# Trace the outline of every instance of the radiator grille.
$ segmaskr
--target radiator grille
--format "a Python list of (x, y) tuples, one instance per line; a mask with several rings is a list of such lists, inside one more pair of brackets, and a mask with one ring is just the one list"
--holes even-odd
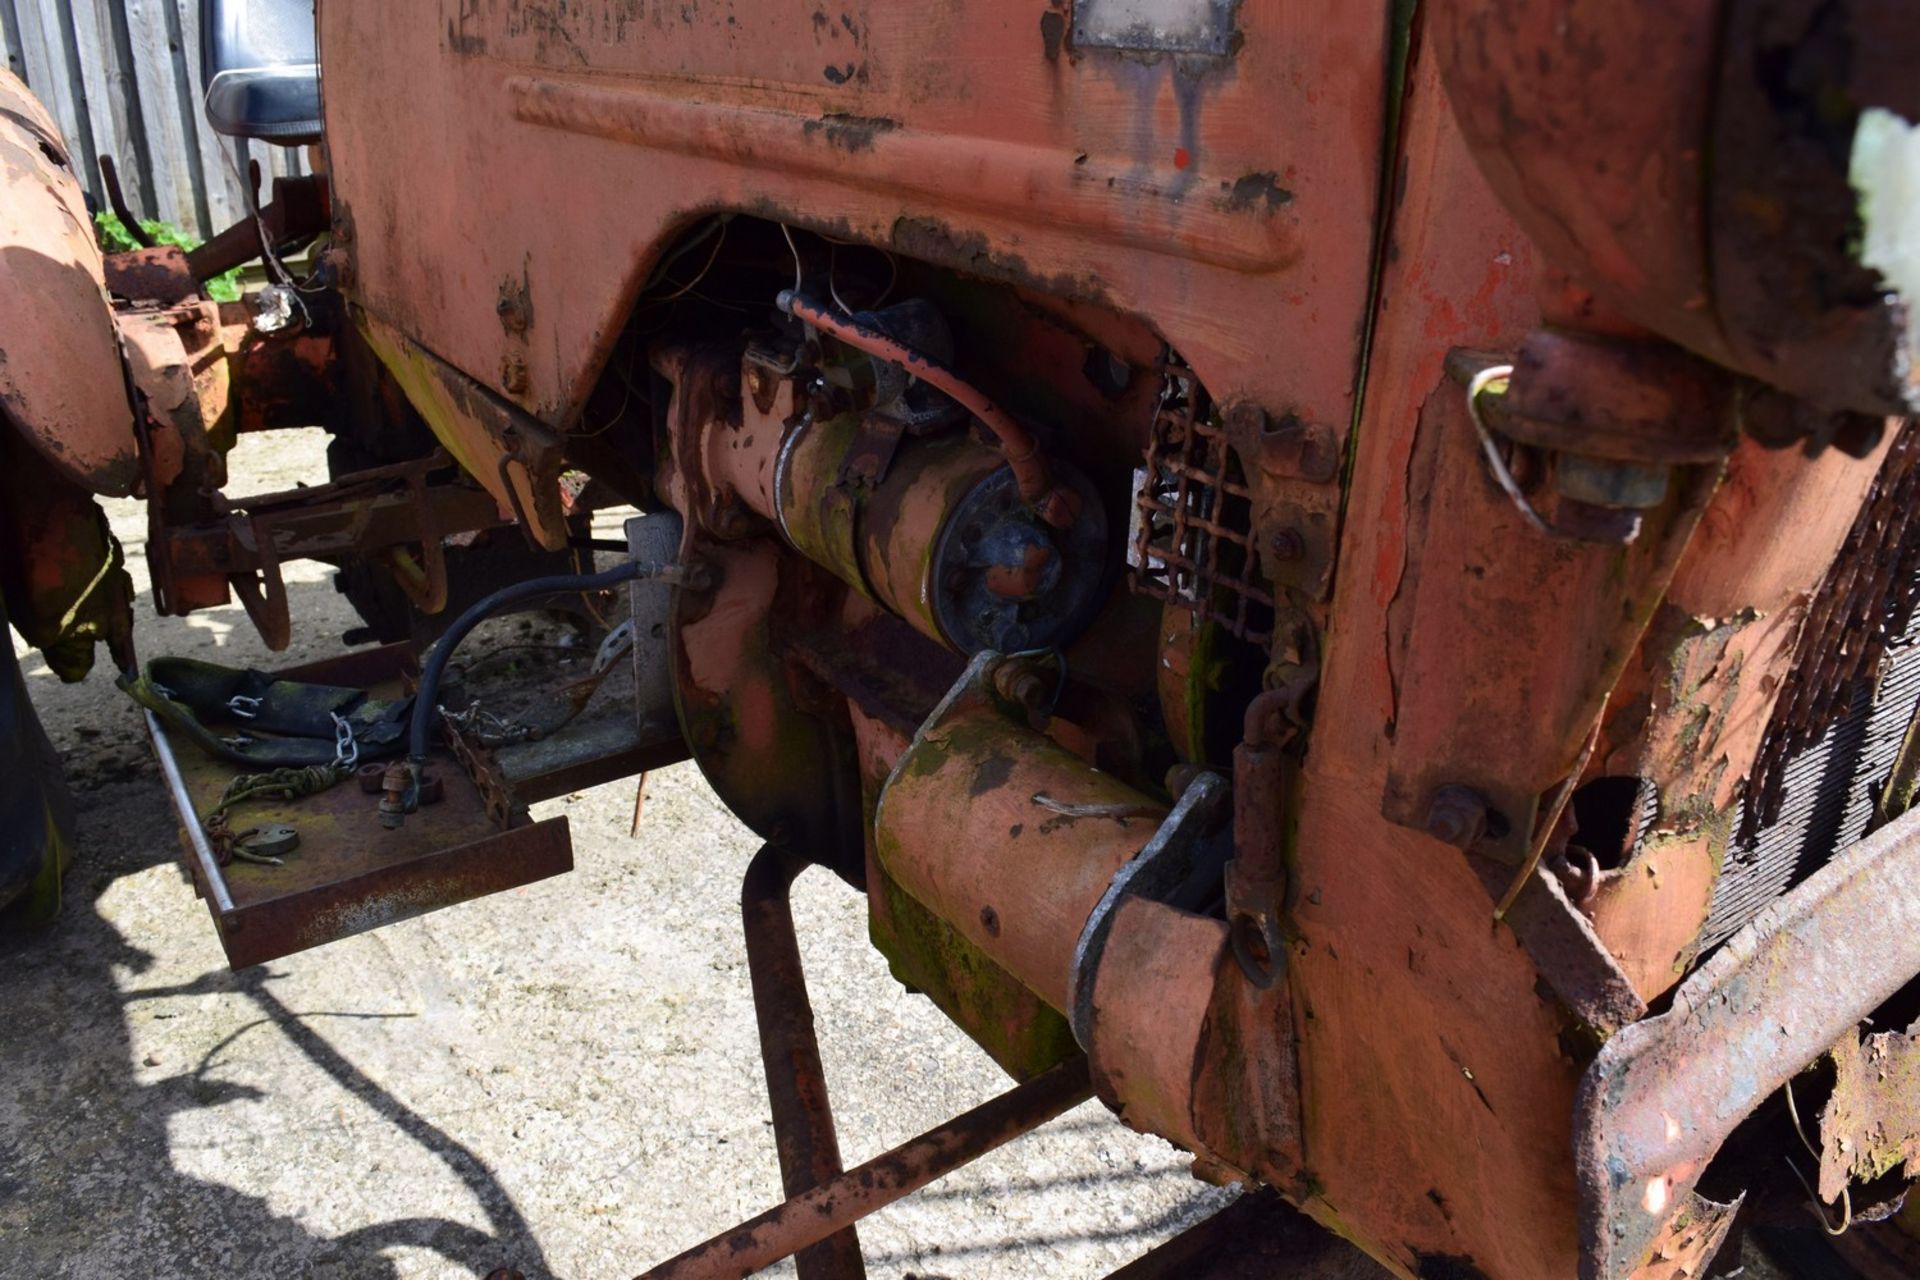
[(1887, 776), (1920, 700), (1920, 630), (1914, 618), (1920, 583), (1920, 433), (1908, 430), (1897, 440), (1829, 578), (1812, 602), (1797, 661), (1782, 693), (1754, 770), (1700, 942), (1701, 951), (1726, 939), (1772, 901), (1816, 872), (1838, 850), (1862, 837), (1871, 819), (1879, 787)]
[(1129, 557), (1135, 590), (1185, 606), (1240, 638), (1263, 646), (1271, 641), (1275, 599), (1262, 583), (1252, 532), (1252, 497), (1238, 462), (1220, 427), (1213, 421), (1211, 401), (1191, 370), (1170, 354), (1162, 363), (1163, 385), (1143, 465), (1136, 473)]

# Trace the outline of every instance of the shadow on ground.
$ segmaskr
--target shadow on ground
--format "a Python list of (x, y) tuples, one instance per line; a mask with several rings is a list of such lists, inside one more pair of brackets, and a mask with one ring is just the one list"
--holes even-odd
[[(383, 1255), (399, 1245), (429, 1250), (464, 1268), (510, 1260), (533, 1276), (549, 1273), (539, 1243), (513, 1199), (483, 1159), (355, 1066), (322, 1030), (332, 1021), (409, 1017), (387, 1012), (290, 1007), (275, 991), (272, 965), (236, 973), (219, 966), (183, 982), (143, 984), (157, 968), (155, 952), (126, 938), (99, 906), (120, 880), (172, 865), (178, 846), (167, 794), (130, 708), (107, 708), (88, 723), (64, 724), (41, 708), (65, 750), (79, 811), (78, 843), (60, 918), (48, 927), (0, 936), (0, 1002), (9, 1030), (0, 1037), (0, 1077), (10, 1084), (0, 1105), (0, 1274), (23, 1277), (119, 1275), (130, 1262), (141, 1276), (398, 1277), (403, 1272)], [(442, 1165), (468, 1191), (486, 1219), (485, 1229), (443, 1217), (402, 1215), (334, 1237), (318, 1237), (258, 1196), (178, 1171), (171, 1132), (176, 1117), (265, 1099), (261, 1089), (222, 1081), (213, 1067), (240, 1036), (278, 1034), (315, 1069)], [(130, 1025), (173, 999), (216, 997), (249, 1005), (255, 1016), (191, 1061), (136, 1063)], [(295, 615), (333, 612), (330, 587), (309, 583), (291, 588)], [(46, 669), (35, 654), (22, 663), (42, 702)], [(105, 685), (111, 676), (98, 668), (87, 683)], [(136, 610), (152, 607), (143, 593)]]
[[(98, 669), (83, 686), (59, 687), (32, 656), (22, 669), (76, 789), (81, 829), (62, 916), (45, 930), (0, 941), (0, 1256), (4, 1277), (258, 1277), (366, 1280), (475, 1275), (510, 1264), (532, 1279), (629, 1275), (773, 1203), (778, 1185), (740, 941), (737, 885), (756, 841), (724, 812), (690, 767), (659, 775), (648, 793), (647, 836), (627, 839), (630, 783), (552, 802), (572, 819), (579, 868), (574, 874), (235, 975), (223, 967), (210, 923), (179, 868), (175, 823), (132, 707)], [(871, 1275), (877, 1277), (1096, 1276), (1218, 1208), (1227, 1194), (1187, 1181), (1178, 1152), (1124, 1131), (1091, 1105), (862, 1225)], [(857, 1161), (975, 1103), (1007, 1082), (923, 1001), (903, 994), (867, 946), (859, 902), (825, 876), (804, 880), (796, 904), (847, 1156)], [(287, 666), (330, 653), (351, 619), (322, 573), (288, 585), (299, 638), (289, 654), (267, 655), (236, 611), (158, 620), (138, 601), (143, 655), (192, 652), (236, 665)]]

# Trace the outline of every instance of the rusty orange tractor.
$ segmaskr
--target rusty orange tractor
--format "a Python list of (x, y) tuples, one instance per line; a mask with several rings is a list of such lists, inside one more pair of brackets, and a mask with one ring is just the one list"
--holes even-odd
[[(529, 801), (689, 756), (766, 846), (742, 894), (787, 1202), (646, 1274), (736, 1277), (796, 1253), (805, 1280), (861, 1275), (857, 1218), (1087, 1097), (1192, 1152), (1197, 1175), (1267, 1189), (1126, 1274), (1649, 1280), (1732, 1274), (1744, 1251), (1812, 1227), (1830, 1274), (1920, 1275), (1903, 1199), (1920, 1166), (1920, 534), (1920, 326), (1920, 26), (1893, 0), (1321, 0), (845, 0), (841, 3), (209, 0), (208, 114), (225, 133), (309, 148), (314, 177), (279, 179), (249, 219), (201, 248), (100, 255), (63, 141), (18, 83), (0, 84), (0, 401), (6, 415), (0, 581), (10, 622), (73, 679), (102, 638), (147, 718), (185, 826), (186, 861), (237, 966), (569, 867), (565, 820), (529, 821)], [(854, 1171), (841, 1167), (785, 896), (810, 864), (866, 895), (875, 947), (1018, 1082), (1007, 1095)], [(281, 563), (328, 559), (381, 646), (273, 677), (133, 653), (126, 582), (92, 496), (133, 492), (150, 504), (154, 604), (169, 614), (240, 600), (276, 647), (291, 627)], [(595, 673), (631, 669), (614, 723), (516, 734), (449, 686), (448, 657), (481, 618), (535, 600), (610, 601), (627, 588)], [(238, 433), (319, 423), (335, 433), (331, 481), (286, 494), (226, 496), (224, 460)], [(57, 890), (59, 794), (28, 733), (14, 733), (12, 891)], [(317, 770), (328, 784), (269, 795), (260, 820), (304, 832), (297, 857), (269, 857), (223, 822), (222, 786), (246, 763)], [(272, 282), (241, 305), (209, 302), (201, 282), (256, 257)], [(586, 535), (586, 512), (633, 506), (618, 555)]]

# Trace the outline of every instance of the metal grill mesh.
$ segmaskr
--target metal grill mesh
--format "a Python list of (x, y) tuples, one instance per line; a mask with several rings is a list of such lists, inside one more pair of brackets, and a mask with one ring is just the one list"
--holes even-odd
[(1875, 487), (1828, 578), (1811, 605), (1796, 664), (1779, 701), (1748, 789), (1700, 943), (1703, 951), (1730, 936), (1773, 900), (1813, 874), (1840, 849), (1862, 837), (1871, 818), (1878, 788), (1888, 774), (1920, 699), (1920, 628), (1914, 624), (1920, 585), (1920, 433), (1907, 429), (1891, 449)]
[(1252, 537), (1252, 496), (1224, 433), (1212, 419), (1212, 404), (1192, 371), (1171, 354), (1162, 362), (1163, 386), (1143, 465), (1137, 472), (1129, 556), (1135, 590), (1185, 606), (1239, 638), (1264, 646), (1272, 640), (1274, 598), (1260, 581), (1259, 556)]

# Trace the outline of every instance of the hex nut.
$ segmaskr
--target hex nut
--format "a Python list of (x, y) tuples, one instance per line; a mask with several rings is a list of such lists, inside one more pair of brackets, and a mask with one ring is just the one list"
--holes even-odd
[(1437, 789), (1430, 800), (1425, 825), (1426, 832), (1442, 842), (1464, 850), (1471, 849), (1487, 835), (1490, 807), (1483, 795), (1472, 788), (1452, 783)]

